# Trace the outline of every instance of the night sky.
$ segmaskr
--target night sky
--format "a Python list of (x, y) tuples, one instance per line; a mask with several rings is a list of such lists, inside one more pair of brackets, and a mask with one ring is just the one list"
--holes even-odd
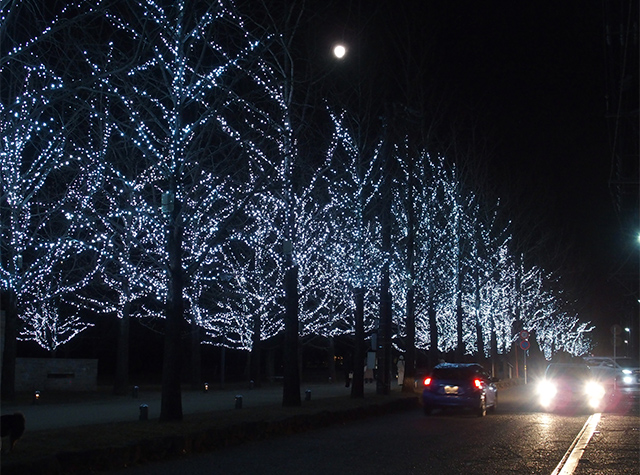
[[(377, 63), (377, 75), (386, 77), (380, 98), (395, 100), (393, 76), (402, 70), (393, 41), (398, 35), (410, 38), (417, 58), (426, 58), (427, 74), (415, 74), (414, 88), (429, 91), (435, 102), (441, 99), (446, 105), (448, 118), (471, 117), (478, 142), (483, 144), (475, 159), (482, 161), (491, 191), (508, 206), (516, 229), (533, 245), (538, 247), (541, 268), (559, 272), (575, 293), (581, 318), (596, 323), (598, 345), (604, 352), (613, 322), (627, 326), (631, 322), (619, 312), (625, 288), (620, 285), (620, 268), (635, 272), (635, 289), (637, 293), (638, 252), (615, 212), (609, 185), (612, 157), (606, 118), (604, 19), (602, 2), (540, 0), (533, 2), (405, 1), (399, 2), (341, 2), (335, 11), (335, 21), (329, 20), (318, 28), (330, 38), (334, 35), (358, 44), (357, 52), (362, 54), (361, 64)], [(637, 335), (637, 302), (631, 314)]]

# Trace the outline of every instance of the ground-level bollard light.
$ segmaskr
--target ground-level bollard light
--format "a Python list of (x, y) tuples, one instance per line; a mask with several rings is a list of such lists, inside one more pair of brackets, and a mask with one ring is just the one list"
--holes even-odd
[(38, 404), (40, 399), (40, 391), (36, 390), (34, 393), (33, 398), (33, 404)]
[(305, 392), (305, 399), (306, 401), (310, 401), (311, 399), (311, 390), (309, 389), (308, 388)]
[(242, 408), (242, 404), (243, 396), (241, 395), (236, 395), (235, 398), (235, 407), (236, 409), (240, 409)]
[(139, 411), (140, 411), (139, 415), (139, 419), (140, 421), (144, 421), (148, 420), (148, 405), (144, 404), (143, 404), (139, 406)]
[(205, 393), (208, 392), (209, 388), (209, 384), (206, 382), (204, 383), (204, 387), (203, 389)]
[(133, 386), (132, 393), (132, 397), (134, 398), (138, 398), (139, 392), (139, 386), (135, 385), (137, 386)]

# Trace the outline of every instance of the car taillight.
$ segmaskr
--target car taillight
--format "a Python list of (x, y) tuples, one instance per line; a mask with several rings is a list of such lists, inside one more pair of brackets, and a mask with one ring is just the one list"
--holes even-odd
[(428, 378), (425, 378), (423, 382), (424, 386), (429, 386), (431, 384), (432, 378), (430, 377), (426, 377)]
[(482, 389), (482, 380), (478, 379), (475, 379), (473, 382), (474, 386), (479, 389)]

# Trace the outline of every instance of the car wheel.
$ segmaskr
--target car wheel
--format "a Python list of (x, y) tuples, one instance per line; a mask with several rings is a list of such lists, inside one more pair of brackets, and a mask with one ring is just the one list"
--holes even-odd
[(479, 408), (477, 409), (477, 413), (478, 417), (482, 417), (486, 416), (487, 410), (486, 405), (486, 401), (483, 397), (480, 402)]

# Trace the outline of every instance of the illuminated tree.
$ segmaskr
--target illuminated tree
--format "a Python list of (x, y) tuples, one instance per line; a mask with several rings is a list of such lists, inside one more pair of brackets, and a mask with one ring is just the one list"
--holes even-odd
[(284, 369), (283, 406), (297, 406), (301, 404), (298, 353), (301, 323), (304, 333), (313, 332), (316, 325), (305, 324), (304, 320), (309, 321), (311, 315), (321, 315), (327, 312), (326, 307), (331, 298), (329, 289), (322, 289), (321, 281), (330, 282), (320, 270), (325, 266), (318, 261), (317, 266), (311, 265), (314, 259), (324, 259), (322, 244), (329, 225), (314, 217), (322, 214), (323, 200), (315, 202), (313, 197), (317, 191), (315, 183), (322, 171), (331, 124), (320, 114), (318, 89), (319, 77), (324, 75), (310, 58), (312, 54), (300, 54), (315, 40), (304, 37), (309, 18), (305, 9), (305, 2), (290, 2), (282, 6), (261, 2), (263, 9), (258, 12), (252, 11), (249, 15), (256, 23), (256, 29), (264, 32), (268, 49), (261, 57), (259, 72), (254, 78), (265, 87), (263, 100), (255, 102), (253, 109), (262, 127), (263, 135), (259, 148), (262, 154), (270, 157), (277, 172), (277, 178), (271, 181), (270, 193), (280, 201), (280, 218), (275, 221), (281, 241), (284, 260), (284, 309), (283, 320), (284, 326), (283, 363)]
[[(74, 292), (88, 284), (96, 270), (103, 242), (99, 236), (92, 235), (82, 224), (69, 219), (80, 203), (75, 191), (82, 189), (81, 157), (73, 141), (83, 134), (89, 143), (95, 136), (78, 131), (75, 124), (79, 122), (91, 123), (87, 115), (82, 114), (71, 105), (61, 103), (60, 96), (65, 96), (63, 79), (41, 64), (29, 65), (17, 61), (3, 64), (1, 81), (4, 86), (0, 114), (2, 129), (0, 159), (2, 163), (1, 216), (1, 261), (0, 280), (6, 308), (5, 352), (3, 362), (3, 392), (6, 398), (13, 397), (15, 377), (15, 345), (20, 317), (30, 330), (22, 330), (22, 338), (32, 339), (51, 351), (84, 329), (87, 324), (59, 325), (60, 318), (50, 302)], [(39, 315), (28, 309), (41, 304), (48, 310)], [(48, 337), (42, 337), (43, 326), (47, 327)], [(58, 328), (65, 335), (54, 335)]]
[(154, 235), (161, 230), (152, 218), (155, 214), (138, 190), (143, 187), (135, 181), (140, 177), (126, 178), (134, 169), (122, 172), (108, 165), (115, 160), (113, 156), (118, 148), (118, 141), (111, 137), (111, 147), (95, 163), (93, 167), (86, 165), (86, 182), (91, 183), (92, 192), (88, 194), (83, 207), (74, 219), (89, 222), (91, 229), (107, 238), (103, 253), (104, 263), (100, 268), (99, 278), (90, 287), (67, 299), (73, 304), (101, 314), (113, 314), (118, 322), (118, 331), (114, 394), (125, 394), (128, 389), (129, 355), (129, 333), (130, 319), (140, 312), (140, 305), (148, 299), (162, 302), (166, 301), (166, 278), (157, 262), (162, 259)]
[(353, 334), (354, 341), (352, 397), (363, 397), (364, 386), (363, 363), (365, 358), (364, 343), (365, 334), (376, 330), (379, 297), (376, 292), (382, 264), (380, 244), (380, 222), (375, 212), (382, 175), (380, 171), (380, 142), (370, 142), (361, 129), (363, 123), (347, 113), (331, 114), (335, 126), (334, 141), (337, 146), (331, 169), (325, 175), (328, 196), (327, 219), (331, 221), (331, 235), (327, 255), (331, 260), (331, 266), (335, 271), (337, 299), (347, 313), (341, 316), (342, 322), (337, 322), (336, 330), (344, 334)]
[(588, 334), (593, 330), (593, 326), (588, 322), (581, 322), (575, 312), (575, 304), (567, 299), (559, 278), (551, 273), (547, 273), (536, 267), (527, 269), (523, 266), (521, 271), (523, 276), (518, 297), (521, 307), (522, 328), (530, 332), (535, 338), (546, 359), (550, 359), (556, 352), (563, 351), (575, 356), (583, 355), (591, 349), (591, 342)]
[(442, 236), (440, 241), (446, 247), (441, 259), (438, 263), (439, 272), (439, 278), (443, 280), (443, 285), (440, 291), (441, 297), (437, 303), (437, 310), (439, 330), (439, 350), (446, 352), (455, 349), (457, 361), (465, 354), (465, 345), (470, 329), (463, 307), (464, 279), (467, 269), (466, 261), (471, 232), (468, 213), (474, 199), (473, 195), (463, 189), (457, 169), (454, 165), (449, 165), (446, 173), (442, 175), (442, 189), (439, 199), (443, 200), (444, 207), (443, 212), (438, 218), (438, 226)]
[[(20, 316), (24, 323), (19, 339), (27, 341), (34, 341), (43, 348), (49, 351), (54, 355), (57, 349), (72, 339), (80, 333), (93, 325), (82, 320), (78, 314), (78, 310), (67, 309), (62, 310), (61, 299), (56, 297), (52, 290), (45, 288), (41, 295), (32, 296), (38, 300), (31, 300), (22, 305)], [(48, 279), (44, 284), (54, 284), (54, 279)], [(66, 310), (68, 314), (62, 314)]]
[(271, 139), (277, 146), (278, 163), (282, 163), (276, 188), (284, 205), (284, 216), (281, 222), (282, 230), (282, 249), (285, 261), (284, 290), (284, 299), (283, 392), (283, 406), (297, 406), (301, 405), (300, 390), (300, 380), (298, 359), (299, 317), (299, 263), (294, 260), (294, 249), (300, 245), (297, 241), (295, 215), (295, 199), (293, 178), (295, 168), (298, 164), (298, 150), (295, 138), (295, 126), (292, 107), (295, 90), (295, 77), (291, 46), (299, 18), (294, 4), (286, 6), (282, 24), (273, 26), (280, 31), (274, 32), (273, 41), (270, 46), (270, 61), (264, 65), (268, 75), (265, 83), (269, 87), (271, 98), (276, 106), (266, 118), (271, 128)]
[[(444, 177), (443, 161), (439, 158), (433, 158), (425, 151), (413, 154), (409, 161), (401, 161), (401, 183), (407, 184), (413, 181), (413, 197), (401, 187), (397, 191), (393, 213), (396, 219), (396, 240), (400, 243), (407, 243), (409, 238), (410, 222), (409, 205), (413, 210), (413, 258), (409, 259), (410, 250), (408, 246), (398, 247), (394, 276), (394, 294), (396, 298), (397, 314), (408, 315), (410, 310), (409, 303), (412, 298), (415, 323), (415, 332), (414, 343), (417, 348), (429, 349), (432, 361), (437, 360), (438, 342), (437, 303), (442, 297), (444, 280), (441, 276), (444, 254), (447, 244), (443, 237), (442, 218), (446, 208), (443, 196)], [(405, 321), (398, 319), (399, 336), (409, 338), (409, 333), (405, 328)], [(413, 297), (405, 297), (411, 290)]]
[(488, 203), (481, 203), (475, 202), (469, 211), (473, 235), (470, 240), (468, 284), (471, 291), (466, 297), (467, 314), (473, 315), (475, 327), (475, 335), (471, 336), (470, 346), (476, 351), (480, 358), (496, 355), (497, 342), (496, 338), (494, 316), (499, 314), (502, 304), (501, 293), (502, 279), (502, 272), (510, 263), (508, 249), (510, 237), (506, 226), (500, 226), (499, 215), (499, 206), (488, 207)]
[[(416, 345), (416, 306), (415, 283), (417, 275), (416, 260), (420, 239), (428, 239), (428, 235), (418, 235), (418, 226), (422, 202), (419, 189), (425, 187), (429, 188), (430, 184), (425, 181), (420, 182), (419, 178), (424, 178), (423, 170), (420, 170), (420, 155), (414, 152), (410, 147), (408, 137), (404, 137), (402, 141), (396, 145), (396, 158), (400, 170), (396, 185), (392, 207), (394, 208), (392, 212), (396, 222), (396, 232), (395, 241), (399, 244), (396, 248), (396, 258), (394, 262), (396, 268), (392, 285), (396, 289), (391, 292), (397, 296), (395, 301), (398, 310), (393, 313), (401, 317), (396, 319), (397, 336), (405, 353), (405, 375), (409, 378), (413, 378), (416, 357), (415, 353)], [(413, 385), (403, 385), (404, 389), (413, 391)]]
[(229, 280), (236, 293), (236, 298), (232, 298), (224, 311), (218, 313), (218, 318), (212, 319), (222, 335), (228, 334), (229, 322), (237, 322), (234, 327), (245, 330), (237, 333), (236, 341), (231, 342), (237, 347), (251, 350), (250, 361), (250, 378), (256, 385), (260, 385), (262, 342), (282, 333), (283, 329), (284, 267), (280, 228), (274, 225), (280, 214), (281, 201), (269, 193), (261, 193), (255, 195), (247, 204), (245, 210), (247, 218), (243, 227), (238, 236), (234, 236), (226, 243), (223, 254), (229, 270)]
[(180, 383), (181, 365), (181, 337), (185, 329), (185, 300), (194, 276), (208, 274), (199, 270), (213, 258), (243, 200), (242, 196), (234, 196), (232, 202), (226, 200), (225, 193), (234, 191), (234, 183), (250, 184), (266, 173), (259, 163), (251, 163), (240, 139), (233, 137), (251, 110), (236, 90), (252, 91), (252, 79), (246, 70), (252, 67), (260, 42), (251, 40), (231, 2), (178, 1), (166, 6), (144, 0), (117, 5), (103, 12), (113, 31), (111, 38), (118, 57), (127, 58), (135, 53), (136, 64), (121, 74), (111, 74), (108, 79), (109, 92), (119, 100), (111, 106), (121, 134), (135, 145), (139, 153), (135, 158), (143, 164), (137, 180), (144, 207), (135, 211), (146, 213), (158, 231), (148, 238), (166, 279), (164, 323), (165, 342), (161, 420), (181, 419), (182, 415)]

